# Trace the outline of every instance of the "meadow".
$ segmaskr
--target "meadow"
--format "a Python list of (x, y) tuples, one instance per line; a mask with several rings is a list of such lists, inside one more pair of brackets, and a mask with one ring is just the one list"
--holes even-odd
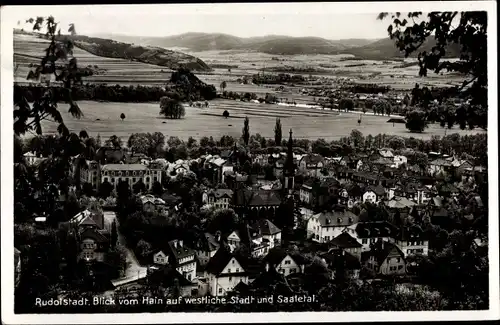
[[(186, 117), (180, 120), (168, 120), (159, 116), (159, 103), (119, 103), (80, 101), (79, 104), (85, 114), (82, 119), (76, 120), (67, 113), (67, 105), (61, 103), (60, 108), (67, 125), (71, 131), (78, 132), (83, 129), (93, 135), (100, 134), (103, 139), (115, 134), (126, 140), (131, 133), (160, 131), (169, 136), (177, 136), (181, 138), (211, 136), (218, 138), (223, 134), (240, 137), (244, 116), (250, 119), (251, 134), (258, 133), (265, 137), (274, 137), (275, 117), (281, 118), (284, 131), (293, 128), (295, 137), (300, 138), (333, 140), (349, 134), (352, 129), (358, 129), (366, 135), (383, 133), (428, 139), (433, 135), (444, 135), (448, 133), (472, 134), (485, 130), (462, 131), (457, 128), (447, 130), (437, 125), (432, 125), (422, 134), (410, 134), (403, 124), (386, 123), (389, 117), (363, 115), (361, 125), (357, 124), (359, 113), (341, 113), (316, 109), (252, 103), (229, 100), (213, 100), (207, 110), (186, 106)], [(427, 78), (418, 78), (418, 66), (403, 66), (401, 61), (384, 61), (350, 60), (348, 55), (306, 55), (284, 56), (252, 52), (232, 51), (206, 51), (201, 52), (185, 52), (200, 58), (208, 64), (233, 66), (230, 72), (227, 68), (215, 68), (212, 72), (196, 74), (202, 81), (213, 85), (219, 90), (222, 80), (227, 82), (227, 91), (256, 93), (260, 98), (269, 92), (281, 99), (306, 104), (312, 103), (314, 98), (300, 93), (300, 89), (316, 87), (336, 87), (344, 81), (373, 83), (390, 86), (397, 90), (408, 91), (418, 82), (422, 85), (439, 86), (454, 84), (460, 81), (458, 76), (429, 74)], [(73, 53), (81, 67), (98, 65), (99, 74), (86, 78), (85, 82), (127, 85), (163, 85), (170, 77), (171, 71), (164, 67), (121, 59), (113, 59), (96, 56), (76, 47)], [(286, 85), (284, 91), (275, 90), (278, 85), (241, 84), (237, 79), (259, 73), (264, 69), (280, 67), (320, 68), (323, 85), (319, 86), (310, 84)], [(38, 64), (48, 41), (28, 35), (14, 34), (14, 62), (18, 67), (15, 74), (15, 81), (25, 82), (31, 64)], [(44, 121), (44, 132), (56, 133), (56, 124)], [(224, 110), (229, 110), (230, 118), (226, 119), (221, 116)], [(123, 122), (119, 117), (122, 112), (127, 116)], [(316, 75), (313, 73), (300, 73), (304, 75)]]
[[(198, 139), (204, 136), (219, 138), (224, 134), (240, 138), (243, 125), (243, 117), (248, 116), (250, 123), (250, 131), (252, 135), (258, 133), (265, 137), (274, 137), (275, 117), (280, 117), (284, 134), (292, 127), (295, 138), (317, 139), (322, 138), (330, 141), (349, 135), (353, 129), (357, 129), (365, 135), (382, 133), (428, 139), (433, 135), (438, 135), (442, 136), (446, 133), (473, 134), (484, 132), (483, 130), (463, 131), (455, 127), (450, 130), (445, 129), (436, 124), (432, 125), (421, 134), (413, 134), (408, 132), (403, 124), (397, 124), (387, 123), (388, 117), (367, 115), (362, 116), (362, 123), (358, 126), (359, 113), (340, 113), (309, 108), (294, 108), (272, 105), (238, 102), (227, 100), (211, 101), (209, 109), (203, 109), (186, 106), (186, 114), (185, 118), (178, 120), (165, 119), (159, 115), (159, 103), (117, 103), (85, 101), (78, 102), (84, 114), (84, 118), (76, 119), (67, 114), (68, 107), (65, 103), (58, 106), (70, 131), (77, 133), (84, 129), (93, 136), (99, 134), (104, 141), (112, 135), (117, 135), (125, 142), (132, 133), (141, 132), (163, 132), (167, 137), (176, 136), (186, 140), (191, 136)], [(56, 133), (56, 124), (44, 120), (43, 127), (44, 133)], [(222, 117), (223, 109), (229, 109), (231, 116), (227, 119)], [(127, 117), (122, 121), (120, 117), (121, 112)]]
[[(75, 47), (73, 51), (73, 55), (77, 60), (80, 67), (94, 66), (97, 65), (100, 74), (91, 76), (85, 79), (86, 82), (115, 84), (142, 84), (159, 85), (164, 84), (170, 77), (171, 71), (167, 68), (149, 64), (121, 59), (117, 59), (101, 57), (92, 54), (79, 48)], [(32, 64), (36, 65), (40, 64), (40, 59), (48, 45), (49, 41), (29, 35), (14, 34), (14, 65), (18, 65), (15, 75), (15, 81), (20, 82), (27, 82), (26, 77), (31, 69), (29, 65)]]

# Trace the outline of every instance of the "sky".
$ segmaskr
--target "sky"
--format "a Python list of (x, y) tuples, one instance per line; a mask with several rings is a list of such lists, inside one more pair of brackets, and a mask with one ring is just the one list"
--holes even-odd
[[(169, 36), (190, 32), (223, 33), (243, 37), (271, 35), (304, 36), (312, 36), (330, 39), (345, 39), (354, 38), (377, 39), (387, 37), (387, 30), (390, 20), (381, 21), (376, 19), (379, 12), (435, 11), (470, 10), (482, 3), (480, 2), (422, 2), (374, 2), (326, 3), (322, 2), (296, 3), (245, 3), (235, 4), (227, 3), (205, 4), (115, 5), (32, 6), (7, 7), (8, 12), (2, 14), (2, 19), (8, 19), (15, 27), (29, 29), (25, 21), (31, 17), (52, 15), (61, 24), (63, 33), (67, 31), (67, 26), (73, 22), (79, 35), (99, 35), (120, 34), (134, 36)], [(21, 24), (17, 25), (18, 20)]]
[[(74, 23), (78, 34), (86, 35), (109, 34), (120, 34), (138, 36), (168, 36), (191, 32), (224, 33), (242, 37), (262, 36), (266, 35), (311, 36), (333, 39), (362, 38), (373, 39), (387, 37), (388, 20), (383, 22), (376, 19), (378, 12), (366, 13), (343, 13), (334, 11), (332, 6), (328, 11), (321, 7), (314, 9), (304, 10), (296, 4), (285, 4), (275, 3), (270, 8), (255, 3), (248, 11), (244, 4), (222, 5), (211, 6), (207, 5), (152, 5), (111, 7), (107, 6), (78, 6), (66, 7), (58, 6), (30, 8), (32, 6), (25, 6), (10, 16), (14, 21), (19, 28), (29, 28), (25, 21), (31, 17), (52, 15), (61, 25), (63, 34), (70, 23)], [(22, 22), (19, 26), (16, 21)]]

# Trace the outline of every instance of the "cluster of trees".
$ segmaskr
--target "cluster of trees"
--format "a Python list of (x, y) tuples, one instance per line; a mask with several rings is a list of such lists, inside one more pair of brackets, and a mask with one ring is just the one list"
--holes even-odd
[(305, 82), (306, 78), (301, 75), (293, 75), (282, 73), (278, 74), (257, 74), (252, 76), (252, 83), (259, 85), (260, 84), (272, 84), (293, 83), (298, 83)]
[(353, 84), (355, 85), (350, 85), (342, 88), (345, 90), (354, 93), (371, 94), (386, 93), (388, 92), (392, 89), (388, 86), (383, 86), (375, 84)]
[(185, 116), (185, 109), (182, 103), (178, 100), (177, 99), (165, 96), (160, 99), (160, 115), (162, 115), (168, 118), (175, 119), (179, 119)]

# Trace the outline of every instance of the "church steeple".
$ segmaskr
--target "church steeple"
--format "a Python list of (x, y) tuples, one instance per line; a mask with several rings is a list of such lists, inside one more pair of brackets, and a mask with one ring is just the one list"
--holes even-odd
[(295, 166), (293, 155), (293, 142), (292, 135), (293, 133), (291, 128), (289, 134), (289, 139), (287, 145), (287, 154), (285, 162), (283, 171), (284, 179), (283, 189), (288, 191), (289, 195), (293, 193), (294, 186)]

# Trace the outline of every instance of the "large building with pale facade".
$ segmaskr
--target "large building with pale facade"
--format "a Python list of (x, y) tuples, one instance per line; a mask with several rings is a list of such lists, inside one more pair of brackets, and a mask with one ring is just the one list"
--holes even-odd
[[(102, 183), (108, 182), (115, 188), (122, 181), (127, 182), (131, 189), (137, 182), (142, 182), (147, 190), (151, 190), (155, 182), (161, 183), (162, 179), (162, 165), (156, 162), (152, 162), (148, 165), (144, 164), (108, 164), (102, 165), (95, 161), (86, 161), (86, 164), (81, 164), (80, 171), (80, 181), (83, 183), (88, 183), (92, 185), (92, 188), (97, 190)], [(76, 167), (74, 171), (76, 175)]]

